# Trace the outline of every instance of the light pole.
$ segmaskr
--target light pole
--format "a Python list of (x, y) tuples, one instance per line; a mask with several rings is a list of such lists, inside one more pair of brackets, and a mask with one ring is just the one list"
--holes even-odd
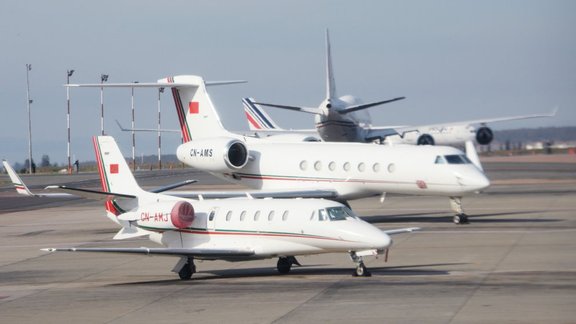
[(158, 95), (158, 121), (157, 130), (158, 136), (158, 166), (159, 170), (162, 169), (161, 156), (161, 93), (165, 92), (164, 91), (164, 88), (159, 88)]
[[(71, 149), (70, 151), (71, 144), (70, 146), (71, 139), (70, 118), (70, 92), (69, 87), (66, 87), (67, 93), (67, 147), (68, 169), (68, 174), (72, 174), (71, 157)], [(67, 70), (67, 86), (69, 83), (70, 78), (73, 74), (75, 70)]]
[[(104, 113), (103, 94), (103, 87), (101, 87), (101, 110), (101, 134), (103, 137), (104, 133)], [(109, 76), (105, 74), (101, 74), (101, 84), (102, 84), (107, 81)]]
[(28, 164), (29, 174), (32, 174), (32, 140), (31, 119), (31, 111), (30, 107), (33, 101), (33, 100), (30, 99), (30, 92), (29, 75), (29, 71), (31, 71), (31, 64), (26, 64), (26, 70), (27, 92), (27, 101), (28, 115), (28, 119), (29, 151), (29, 162)]
[[(131, 130), (132, 136), (132, 155), (133, 167), (133, 171), (136, 171), (135, 149), (135, 116), (134, 95), (134, 87), (132, 87), (131, 90), (131, 100), (132, 120), (132, 132)], [(138, 84), (138, 81), (133, 82)]]

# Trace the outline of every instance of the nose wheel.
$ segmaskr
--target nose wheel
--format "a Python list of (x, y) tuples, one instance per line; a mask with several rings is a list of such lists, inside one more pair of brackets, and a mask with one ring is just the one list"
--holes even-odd
[(357, 256), (355, 252), (350, 252), (351, 259), (355, 262), (356, 266), (356, 267), (352, 275), (355, 277), (369, 277), (372, 275), (364, 264), (362, 257), (358, 256)]
[(456, 214), (453, 218), (453, 223), (458, 225), (465, 224), (469, 224), (468, 216), (465, 214), (463, 209), (462, 202), (462, 197), (450, 197), (450, 202), (451, 208)]

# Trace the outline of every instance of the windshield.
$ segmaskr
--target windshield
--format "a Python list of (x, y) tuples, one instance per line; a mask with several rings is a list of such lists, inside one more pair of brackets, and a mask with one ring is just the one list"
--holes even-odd
[(327, 213), (330, 221), (335, 221), (344, 220), (348, 217), (355, 218), (355, 216), (352, 211), (345, 207), (328, 207), (330, 208), (326, 208)]
[(472, 162), (464, 155), (446, 155), (444, 157), (448, 164), (468, 164)]

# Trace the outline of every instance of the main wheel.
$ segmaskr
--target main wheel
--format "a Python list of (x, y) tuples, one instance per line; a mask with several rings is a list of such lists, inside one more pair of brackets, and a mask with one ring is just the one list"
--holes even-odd
[(292, 264), (292, 262), (289, 258), (285, 257), (281, 257), (278, 259), (277, 266), (277, 271), (282, 274), (286, 274), (290, 272)]
[(190, 263), (187, 263), (178, 273), (181, 280), (190, 280), (192, 276), (192, 275), (195, 271), (195, 267), (194, 265), (190, 265)]
[(466, 214), (459, 214), (454, 216), (453, 221), (456, 224), (467, 224), (469, 223), (468, 218)]

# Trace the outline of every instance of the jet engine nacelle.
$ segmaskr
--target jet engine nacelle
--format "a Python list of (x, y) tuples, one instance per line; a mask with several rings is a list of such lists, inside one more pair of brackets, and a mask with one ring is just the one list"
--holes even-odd
[(192, 167), (210, 172), (222, 172), (233, 171), (241, 169), (245, 166), (248, 161), (249, 156), (249, 152), (244, 142), (231, 138), (216, 138), (212, 139), (206, 139), (194, 140), (180, 145), (177, 150), (177, 156), (180, 161)]
[(145, 228), (155, 228), (169, 230), (183, 229), (190, 227), (195, 217), (195, 212), (192, 204), (186, 201), (180, 201), (176, 202), (163, 202), (142, 206), (135, 211), (131, 217), (137, 226), (141, 226)]
[(482, 145), (486, 145), (491, 143), (494, 137), (493, 132), (490, 128), (486, 126), (482, 126), (476, 130), (476, 140), (478, 144)]

